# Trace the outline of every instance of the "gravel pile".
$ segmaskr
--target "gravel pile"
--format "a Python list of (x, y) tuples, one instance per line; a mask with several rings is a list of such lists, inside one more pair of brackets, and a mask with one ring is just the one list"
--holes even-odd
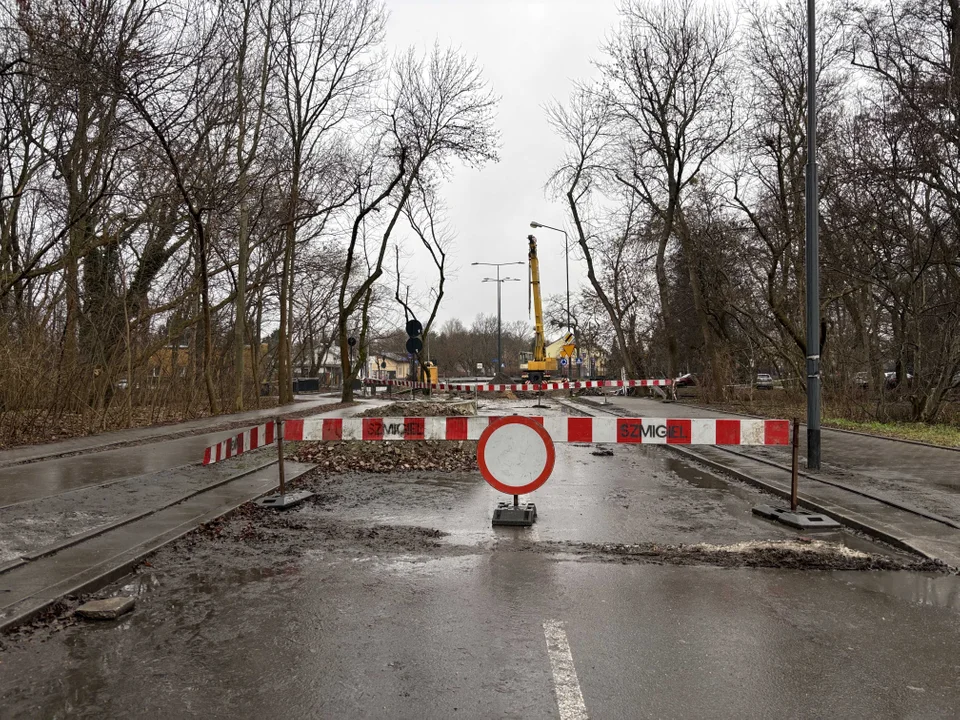
[(447, 473), (477, 471), (476, 441), (395, 441), (379, 442), (345, 441), (305, 443), (298, 448), (293, 456), (296, 461), (316, 464), (319, 472), (326, 474), (337, 474), (349, 472), (380, 473), (435, 471)]

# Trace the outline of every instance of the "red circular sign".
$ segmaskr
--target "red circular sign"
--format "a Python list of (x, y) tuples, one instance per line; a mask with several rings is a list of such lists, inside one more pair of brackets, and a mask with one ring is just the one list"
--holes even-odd
[[(478, 441), (477, 456), (481, 474), (488, 483), (498, 491), (511, 495), (527, 494), (543, 485), (551, 474), (555, 463), (555, 451), (553, 441), (541, 424), (527, 417), (509, 416), (500, 419), (490, 424), (482, 433)], [(494, 441), (495, 452), (501, 453), (506, 448), (509, 452), (488, 463), (486, 456), (489, 441), (499, 430), (501, 436)], [(511, 471), (515, 474), (528, 477), (534, 475), (533, 479), (522, 485), (509, 485)], [(537, 445), (541, 442), (546, 453), (539, 452), (539, 447), (531, 447), (530, 439)], [(538, 438), (533, 438), (526, 429), (533, 430)], [(509, 429), (509, 426), (520, 426), (525, 429), (515, 428)], [(505, 461), (508, 467), (505, 472), (503, 466)], [(535, 463), (536, 467), (531, 470), (531, 463)], [(539, 459), (544, 454), (546, 459)], [(539, 462), (543, 462), (541, 470)]]

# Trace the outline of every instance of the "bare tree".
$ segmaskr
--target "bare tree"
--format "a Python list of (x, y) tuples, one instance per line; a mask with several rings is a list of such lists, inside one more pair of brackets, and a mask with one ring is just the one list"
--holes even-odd
[[(598, 237), (593, 231), (590, 215), (595, 211), (591, 205), (597, 194), (603, 193), (609, 173), (609, 148), (613, 140), (615, 119), (614, 108), (606, 94), (581, 86), (576, 89), (567, 107), (556, 103), (547, 107), (548, 120), (555, 131), (566, 143), (566, 155), (561, 165), (550, 178), (549, 185), (564, 197), (572, 218), (578, 243), (587, 265), (587, 274), (595, 296), (607, 312), (627, 371), (631, 376), (635, 376), (636, 368), (633, 363), (633, 354), (627, 351), (628, 343), (623, 324), (622, 310), (608, 292), (609, 287), (599, 271), (594, 257), (606, 257), (603, 252), (597, 253), (595, 247)], [(634, 213), (629, 210), (622, 235), (629, 236), (635, 229), (630, 222)]]
[(232, 50), (233, 60), (234, 105), (237, 123), (235, 155), (236, 170), (238, 175), (236, 197), (239, 207), (238, 219), (236, 292), (234, 316), (234, 410), (241, 411), (244, 405), (244, 394), (247, 299), (247, 280), (250, 249), (249, 214), (250, 174), (259, 152), (267, 116), (267, 94), (270, 78), (270, 55), (274, 41), (276, 0), (267, 0), (266, 4), (252, 0), (242, 0), (228, 9), (229, 16), (226, 25), (226, 38)]
[[(805, 9), (787, 2), (764, 8), (747, 7), (745, 54), (749, 62), (749, 96), (753, 100), (746, 125), (737, 145), (739, 160), (732, 175), (732, 203), (745, 215), (753, 230), (753, 241), (748, 244), (749, 270), (763, 291), (760, 298), (770, 310), (777, 327), (770, 330), (783, 337), (773, 342), (782, 358), (800, 378), (807, 353), (804, 326), (804, 272), (806, 132), (806, 65), (807, 57)], [(821, 12), (818, 24), (818, 124), (826, 138), (834, 132), (836, 112), (843, 87), (843, 18), (835, 12)], [(822, 301), (824, 316), (831, 299), (828, 292)]]
[[(281, 7), (279, 44), (275, 59), (280, 111), (278, 122), (285, 133), (289, 151), (287, 213), (281, 274), (278, 360), (280, 403), (292, 402), (289, 319), (292, 297), (290, 290), (298, 228), (305, 220), (330, 211), (331, 206), (319, 208), (302, 197), (307, 169), (330, 150), (332, 132), (348, 119), (351, 111), (366, 92), (377, 69), (376, 49), (382, 38), (385, 20), (383, 6), (376, 0), (323, 0), (316, 2), (285, 0)], [(333, 206), (341, 205), (347, 199), (341, 195), (333, 201)]]
[[(492, 116), (496, 103), (481, 75), (478, 65), (455, 50), (442, 50), (436, 45), (428, 55), (420, 57), (412, 50), (397, 60), (390, 78), (390, 97), (365, 159), (357, 176), (358, 200), (350, 235), (339, 303), (340, 350), (344, 384), (342, 400), (351, 402), (353, 395), (351, 380), (366, 361), (366, 335), (368, 328), (368, 310), (374, 284), (383, 273), (383, 261), (390, 238), (421, 175), (431, 170), (443, 171), (455, 160), (477, 166), (496, 158), (497, 137), (492, 126)], [(358, 268), (361, 232), (369, 215), (382, 210), (386, 217), (378, 226), (378, 239), (369, 250), (373, 259), (363, 278), (354, 288), (350, 288), (351, 279)], [(360, 336), (357, 362), (351, 361), (346, 337), (351, 317), (360, 310)]]
[[(410, 227), (428, 253), (437, 273), (436, 283), (431, 283), (426, 299), (422, 302), (428, 307), (421, 337), (426, 351), (429, 347), (431, 329), (444, 296), (446, 277), (447, 253), (454, 237), (444, 220), (442, 207), (435, 187), (418, 178), (414, 192), (405, 209), (405, 215)], [(405, 286), (405, 292), (401, 292), (400, 246), (396, 246), (396, 281), (395, 299), (403, 308), (407, 318), (416, 317), (409, 298), (410, 285)], [(423, 365), (423, 356), (419, 357), (421, 369)]]
[[(692, 238), (684, 215), (686, 190), (697, 182), (707, 163), (728, 143), (736, 128), (734, 87), (735, 59), (734, 27), (725, 9), (710, 9), (694, 0), (628, 0), (621, 8), (621, 26), (604, 48), (607, 58), (601, 65), (617, 120), (619, 144), (615, 178), (635, 191), (658, 217), (659, 233), (656, 267), (661, 306), (670, 359), (669, 373), (675, 373), (677, 365), (676, 339), (673, 333), (666, 262), (669, 242), (676, 238), (682, 253), (688, 257), (693, 253)], [(689, 278), (695, 308), (708, 356), (715, 358), (717, 350), (698, 277), (691, 271)]]

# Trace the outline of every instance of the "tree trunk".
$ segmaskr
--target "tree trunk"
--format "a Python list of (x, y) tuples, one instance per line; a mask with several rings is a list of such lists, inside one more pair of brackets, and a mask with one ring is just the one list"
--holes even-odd
[(669, 239), (669, 232), (665, 228), (659, 239), (655, 268), (664, 334), (667, 344), (668, 374), (671, 379), (677, 377), (678, 367), (678, 344), (673, 328), (673, 319), (669, 295), (669, 282), (665, 266), (666, 249)]
[(244, 408), (244, 386), (245, 382), (244, 367), (245, 326), (247, 269), (249, 249), (248, 226), (248, 211), (245, 203), (241, 205), (239, 220), (239, 252), (235, 308), (234, 349), (234, 362), (235, 384), (234, 410), (240, 413)]
[(622, 362), (629, 377), (635, 377), (635, 367), (627, 345), (626, 337), (622, 325), (622, 320), (603, 288), (596, 275), (592, 257), (573, 192), (579, 179), (576, 179), (566, 194), (567, 199), (577, 231), (577, 239), (587, 261), (588, 278), (594, 290), (607, 312), (617, 338), (617, 342), (621, 349)]
[(341, 312), (338, 321), (339, 343), (341, 358), (341, 371), (342, 379), (341, 402), (353, 402), (352, 375), (353, 371), (350, 360), (350, 348), (347, 342), (347, 319), (342, 311)]
[(219, 414), (219, 405), (212, 376), (211, 361), (213, 353), (211, 313), (209, 298), (209, 285), (206, 231), (201, 218), (197, 212), (194, 216), (194, 221), (198, 242), (198, 251), (201, 297), (201, 308), (203, 323), (203, 335), (202, 372), (211, 415)]
[(295, 218), (298, 201), (298, 191), (299, 173), (295, 168), (292, 180), (290, 198), (289, 216), (286, 228), (279, 301), (280, 307), (280, 317), (278, 337), (278, 369), (279, 401), (281, 405), (293, 402), (291, 363), (290, 329), (290, 310), (291, 280), (296, 232)]
[[(691, 240), (689, 228), (683, 213), (677, 212), (677, 226), (680, 236), (681, 248), (688, 271), (695, 312), (699, 322), (705, 346), (705, 352), (709, 363), (706, 380), (708, 388), (717, 391), (722, 391), (724, 380), (723, 364), (720, 359), (706, 310), (699, 274), (696, 265), (696, 251)], [(672, 373), (671, 369), (671, 377), (675, 377)]]

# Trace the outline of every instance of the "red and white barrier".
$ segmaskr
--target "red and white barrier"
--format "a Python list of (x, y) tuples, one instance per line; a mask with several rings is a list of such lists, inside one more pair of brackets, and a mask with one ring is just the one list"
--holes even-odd
[[(790, 445), (790, 422), (786, 420), (733, 419), (607, 418), (553, 416), (549, 417), (530, 416), (531, 420), (542, 425), (554, 442), (721, 445)], [(310, 418), (284, 421), (284, 439), (290, 441), (331, 441), (440, 440), (449, 441), (478, 440), (488, 425), (500, 418), (488, 416), (466, 417)], [(203, 464), (210, 464), (274, 442), (273, 422), (254, 428), (206, 449)]]
[(265, 424), (251, 428), (205, 449), (203, 466), (230, 458), (255, 449), (275, 443), (275, 421), (270, 421)]
[[(789, 445), (789, 420), (629, 418), (601, 418), (556, 416), (546, 417), (530, 416), (531, 420), (541, 424), (555, 442), (752, 445)], [(476, 440), (490, 423), (500, 418), (485, 416), (463, 417), (337, 418), (294, 420), (285, 422), (285, 439), (314, 441), (335, 440)]]
[(578, 381), (554, 382), (535, 384), (528, 383), (520, 384), (480, 384), (474, 383), (462, 384), (440, 383), (426, 383), (398, 380), (379, 380), (372, 378), (367, 378), (363, 382), (368, 385), (381, 386), (394, 386), (418, 389), (428, 389), (444, 391), (491, 392), (517, 391), (528, 392), (547, 390), (561, 390), (595, 388), (605, 388), (669, 386), (673, 384), (673, 380), (665, 379), (655, 379), (599, 381)]

